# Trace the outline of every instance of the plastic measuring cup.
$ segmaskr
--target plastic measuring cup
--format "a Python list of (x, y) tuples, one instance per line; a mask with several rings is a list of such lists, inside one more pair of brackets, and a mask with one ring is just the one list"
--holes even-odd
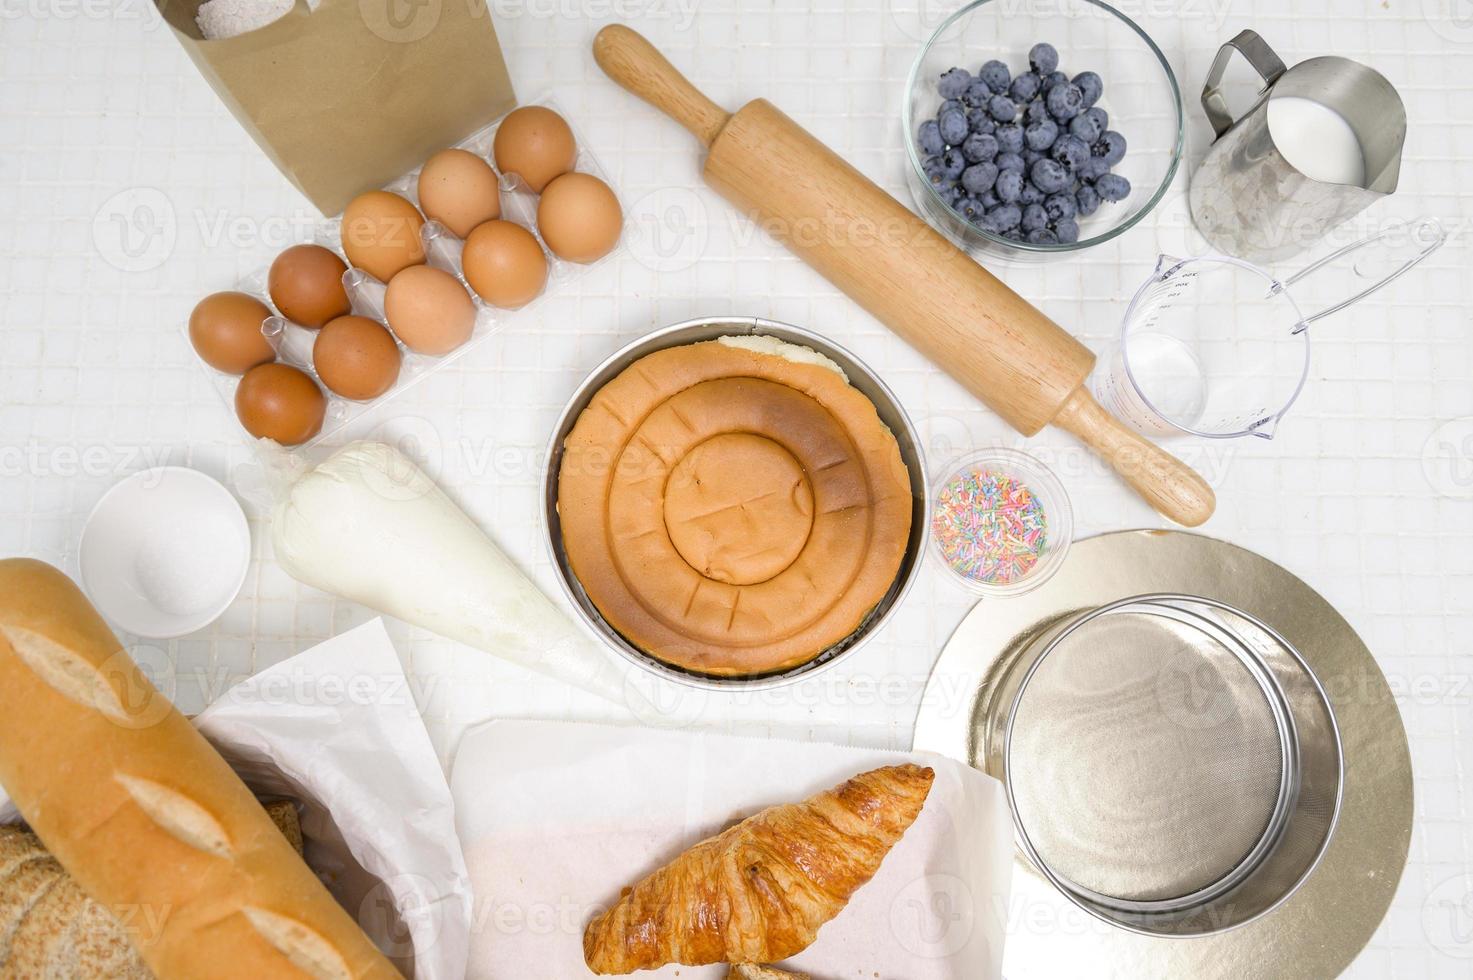
[(1092, 386), (1100, 403), (1144, 435), (1192, 434), (1212, 438), (1233, 438), (1248, 435), (1269, 439), (1302, 390), (1309, 368), (1309, 325), (1350, 306), (1400, 277), (1442, 244), (1447, 235), (1435, 219), (1421, 219), (1409, 232), (1419, 251), (1369, 287), (1307, 317), (1288, 288), (1322, 268), (1393, 234), (1391, 229), (1343, 247), (1281, 281), (1262, 268), (1244, 260), (1216, 254), (1184, 259), (1161, 255), (1150, 278), (1136, 291), (1126, 312), (1119, 342), (1101, 358)]

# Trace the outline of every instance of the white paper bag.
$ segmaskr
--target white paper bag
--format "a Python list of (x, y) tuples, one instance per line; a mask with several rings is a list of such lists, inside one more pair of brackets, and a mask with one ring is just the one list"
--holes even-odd
[[(380, 620), (374, 619), (235, 685), (193, 721), (259, 796), (286, 796), (300, 803), (307, 861), (342, 905), (405, 972), (420, 980), (461, 980), (467, 956), (472, 893), (456, 832), (451, 795), (399, 660)], [(0, 824), (19, 817), (0, 789)]]

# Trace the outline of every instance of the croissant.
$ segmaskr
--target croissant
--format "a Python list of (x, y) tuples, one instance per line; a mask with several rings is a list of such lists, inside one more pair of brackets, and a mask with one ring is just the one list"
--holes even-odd
[(732, 967), (727, 980), (810, 980), (807, 974), (796, 974), (770, 967), (750, 964), (740, 964)]
[(585, 961), (596, 975), (624, 974), (671, 964), (774, 963), (797, 954), (812, 944), (820, 927), (840, 913), (856, 890), (872, 878), (886, 855), (919, 815), (934, 779), (934, 770), (908, 764), (869, 771), (802, 803), (773, 806), (691, 849), (624, 892), (614, 906), (591, 921), (584, 934)]

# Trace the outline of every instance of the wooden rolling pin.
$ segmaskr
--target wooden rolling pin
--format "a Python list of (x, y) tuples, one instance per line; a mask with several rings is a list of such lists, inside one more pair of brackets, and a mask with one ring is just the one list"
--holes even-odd
[(877, 318), (948, 373), (1027, 437), (1053, 422), (1098, 452), (1156, 510), (1180, 524), (1196, 527), (1212, 515), (1215, 501), (1211, 488), (1194, 470), (1128, 429), (1098, 405), (1083, 385), (1095, 362), (1089, 350), (770, 103), (759, 98), (731, 115), (695, 88), (643, 36), (620, 24), (601, 29), (594, 42), (595, 60), (614, 81), (680, 122), (709, 149), (703, 172), (709, 184)]

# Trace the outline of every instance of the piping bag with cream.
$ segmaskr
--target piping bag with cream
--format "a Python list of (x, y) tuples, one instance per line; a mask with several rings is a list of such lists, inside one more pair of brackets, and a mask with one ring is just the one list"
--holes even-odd
[(697, 90), (642, 36), (620, 24), (602, 28), (594, 42), (594, 58), (611, 79), (680, 122), (709, 149), (702, 173), (710, 185), (907, 342), (947, 372), (1024, 435), (1031, 436), (1048, 423), (1060, 425), (1102, 456), (1157, 511), (1182, 525), (1197, 526), (1209, 518), (1216, 504), (1210, 486), (1184, 463), (1137, 435), (1103, 409), (1083, 385), (1095, 362), (1089, 350), (767, 101), (759, 99), (730, 114)]
[(623, 671), (539, 590), (505, 554), (413, 461), (387, 444), (354, 441), (294, 482), (274, 508), (272, 526), (275, 554), (287, 572), (300, 581), (629, 706), (640, 694), (626, 683)]

